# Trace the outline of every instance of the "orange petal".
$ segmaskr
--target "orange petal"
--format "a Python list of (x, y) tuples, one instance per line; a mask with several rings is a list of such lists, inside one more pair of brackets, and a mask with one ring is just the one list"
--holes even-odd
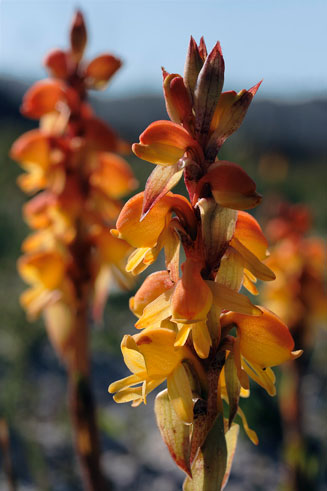
[(110, 197), (115, 198), (119, 198), (131, 191), (137, 186), (137, 182), (129, 165), (123, 158), (113, 153), (105, 152), (98, 154), (98, 164), (96, 170), (91, 174), (90, 181), (91, 185), (99, 188)]
[(172, 314), (173, 314), (172, 320), (184, 323), (190, 322), (193, 323), (201, 320), (205, 320), (212, 304), (212, 294), (210, 289), (202, 277), (200, 273), (202, 265), (191, 259), (187, 259), (182, 266), (182, 279), (178, 281), (174, 292), (171, 301)]
[(36, 83), (28, 90), (23, 99), (21, 111), (25, 116), (32, 118), (39, 119), (45, 114), (52, 112), (57, 109), (57, 106), (60, 101), (65, 102), (69, 101), (69, 105), (73, 103), (76, 104), (78, 96), (70, 89), (63, 84), (60, 80), (50, 79), (42, 80)]
[(143, 205), (143, 199), (144, 193), (142, 192), (131, 198), (124, 206), (119, 216), (116, 224), (117, 230), (112, 232), (117, 236), (124, 239), (134, 247), (138, 248), (145, 247), (154, 247), (156, 244), (159, 236), (163, 230), (166, 224), (166, 218), (170, 211), (170, 202), (163, 198), (155, 207), (154, 206), (141, 222), (140, 221)]
[(255, 317), (231, 312), (223, 316), (221, 320), (222, 326), (233, 323), (237, 325), (238, 335), (240, 339), (240, 346), (241, 354), (251, 363), (257, 364), (262, 368), (278, 365), (286, 361), (300, 356), (300, 352), (292, 352), (294, 345), (294, 341), (287, 326), (274, 314), (266, 309), (259, 307), (263, 312), (262, 316)]
[(14, 143), (11, 149), (10, 154), (11, 158), (21, 163), (25, 168), (29, 169), (32, 165), (41, 167), (42, 169), (46, 169), (50, 162), (50, 150), (49, 139), (41, 130), (36, 129), (27, 132), (20, 136)]
[(239, 211), (238, 213), (234, 236), (237, 239), (248, 249), (256, 256), (261, 260), (265, 258), (266, 256), (268, 245), (267, 239), (265, 237), (260, 226), (256, 220), (250, 214), (243, 211)]
[(261, 196), (256, 193), (256, 187), (255, 183), (240, 166), (234, 163), (226, 161), (220, 161), (211, 165), (207, 174), (200, 180), (199, 184), (200, 188), (204, 183), (209, 183), (211, 188), (212, 193), (217, 203), (222, 206), (234, 209), (247, 209), (255, 207), (261, 200)]
[(198, 144), (186, 130), (181, 126), (175, 123), (168, 121), (156, 121), (149, 126), (140, 136), (140, 144), (134, 144), (132, 148), (134, 153), (139, 157), (155, 164), (166, 165), (173, 165), (182, 157), (188, 148), (194, 148), (198, 152), (202, 153), (201, 149)]
[(69, 65), (67, 53), (63, 51), (58, 49), (54, 49), (48, 54), (44, 60), (44, 64), (47, 68), (52, 76), (57, 78), (64, 79), (68, 76), (69, 69), (68, 66)]
[(89, 85), (93, 88), (98, 89), (102, 89), (106, 86), (110, 79), (114, 74), (121, 66), (121, 61), (117, 58), (109, 54), (105, 54), (98, 56), (91, 61), (86, 68), (85, 73)]
[(145, 307), (163, 293), (173, 287), (173, 283), (170, 278), (168, 271), (158, 271), (148, 276), (143, 283), (135, 295), (135, 296), (130, 299), (130, 307), (134, 314), (138, 316), (141, 316)]
[(41, 252), (22, 256), (18, 261), (18, 268), (19, 272), (25, 281), (31, 284), (40, 283), (49, 290), (57, 288), (63, 280), (65, 269), (65, 265), (61, 256), (55, 252), (50, 251), (48, 252)]

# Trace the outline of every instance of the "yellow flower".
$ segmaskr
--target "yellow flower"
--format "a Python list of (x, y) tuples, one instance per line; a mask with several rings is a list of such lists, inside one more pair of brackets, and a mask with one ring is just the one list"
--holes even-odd
[(260, 307), (263, 313), (261, 316), (255, 317), (233, 312), (229, 312), (221, 317), (221, 326), (223, 327), (236, 325), (237, 331), (237, 338), (234, 346), (235, 360), (238, 366), (240, 381), (243, 386), (244, 379), (241, 375), (240, 357), (242, 360), (242, 367), (248, 375), (252, 378), (260, 385), (265, 388), (270, 395), (275, 395), (276, 391), (274, 386), (275, 380), (271, 367), (278, 365), (301, 356), (302, 350), (293, 351), (294, 345), (294, 341), (287, 326), (274, 314), (265, 308)]
[(193, 423), (193, 406), (191, 385), (182, 362), (186, 360), (194, 361), (194, 356), (186, 346), (178, 347), (174, 346), (176, 336), (175, 332), (169, 329), (159, 328), (156, 329), (145, 329), (139, 334), (133, 336), (125, 335), (122, 342), (121, 347), (125, 363), (133, 374), (123, 379), (113, 383), (109, 387), (109, 393), (115, 393), (114, 400), (119, 403), (133, 401), (133, 405), (137, 406), (142, 402), (146, 403), (146, 395), (167, 379), (168, 393), (177, 415), (186, 423)]

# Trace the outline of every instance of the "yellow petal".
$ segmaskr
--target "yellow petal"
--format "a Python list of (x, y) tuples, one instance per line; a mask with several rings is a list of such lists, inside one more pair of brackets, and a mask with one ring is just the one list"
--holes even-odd
[(123, 339), (121, 344), (121, 348), (125, 363), (128, 368), (132, 372), (136, 374), (140, 377), (145, 376), (146, 370), (145, 361), (143, 356), (140, 352), (132, 336), (126, 334)]
[(256, 445), (258, 445), (259, 441), (257, 435), (255, 431), (249, 428), (245, 415), (241, 408), (239, 406), (237, 413), (241, 418), (244, 430), (251, 441)]
[(156, 327), (160, 325), (161, 321), (171, 316), (171, 297), (175, 288), (171, 288), (163, 293), (144, 308), (143, 313), (139, 320), (135, 325), (136, 329), (140, 329), (148, 327)]
[(149, 328), (134, 336), (138, 349), (143, 356), (145, 360), (148, 377), (152, 379), (156, 379), (166, 377), (171, 374), (178, 364), (185, 356), (187, 350), (185, 347), (177, 348), (174, 347), (176, 336), (174, 331), (162, 328), (153, 329)]
[(111, 383), (108, 389), (108, 392), (111, 393), (117, 392), (121, 390), (142, 382), (142, 378), (141, 380), (139, 376), (133, 374), (118, 381)]
[(239, 211), (238, 213), (234, 236), (237, 239), (248, 249), (256, 256), (262, 261), (266, 256), (268, 245), (267, 239), (265, 237), (258, 222), (248, 213), (243, 211)]
[(211, 345), (212, 344), (210, 335), (205, 320), (191, 325), (192, 329), (192, 335), (194, 348), (199, 357), (203, 359), (207, 358), (209, 354)]
[(234, 311), (234, 312), (245, 313), (252, 316), (260, 316), (262, 313), (259, 307), (257, 307), (251, 303), (249, 299), (244, 295), (234, 291), (224, 286), (217, 283), (211, 281), (207, 281), (207, 283), (211, 289), (213, 294), (213, 299), (214, 303), (222, 309)]
[(133, 298), (132, 307), (131, 309), (135, 315), (139, 317), (142, 315), (144, 308), (163, 293), (173, 287), (173, 284), (167, 271), (160, 271), (153, 273), (147, 277)]
[(177, 346), (183, 346), (186, 342), (189, 335), (190, 331), (192, 327), (192, 324), (182, 324), (178, 331), (174, 345)]
[(184, 368), (182, 364), (179, 364), (173, 372), (167, 379), (167, 385), (169, 397), (176, 413), (179, 418), (186, 423), (193, 423), (193, 410), (192, 393), (190, 383), (188, 377)]
[(259, 279), (266, 281), (273, 281), (276, 277), (273, 271), (269, 268), (263, 263), (250, 251), (237, 239), (234, 236), (230, 244), (233, 248), (237, 250), (244, 260), (245, 261), (245, 265), (249, 271), (250, 271)]
[(238, 335), (240, 338), (240, 346), (241, 354), (251, 363), (257, 364), (262, 368), (278, 365), (290, 359), (294, 358), (292, 351), (294, 347), (294, 341), (287, 326), (275, 315), (266, 309), (261, 307), (263, 313), (260, 317), (255, 317), (231, 312), (222, 317), (222, 325), (226, 325), (226, 323), (232, 323), (236, 324), (238, 331)]

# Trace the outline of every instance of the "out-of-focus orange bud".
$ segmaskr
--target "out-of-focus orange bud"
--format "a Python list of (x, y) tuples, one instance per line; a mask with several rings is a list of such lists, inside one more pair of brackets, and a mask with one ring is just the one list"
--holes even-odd
[(148, 126), (148, 127), (140, 136), (140, 144), (134, 144), (132, 148), (134, 153), (140, 158), (156, 164), (165, 165), (173, 165), (183, 156), (187, 149), (191, 148), (200, 153), (202, 153), (200, 146), (184, 128), (178, 124), (168, 121), (157, 121)]
[(74, 110), (79, 105), (78, 96), (75, 91), (64, 85), (60, 80), (50, 79), (42, 80), (34, 84), (25, 94), (21, 108), (22, 114), (30, 118), (39, 119), (44, 115), (58, 109), (58, 104), (61, 102), (66, 104)]
[(98, 118), (90, 117), (83, 121), (85, 135), (85, 139), (89, 148), (93, 150), (105, 152), (112, 152), (117, 151), (118, 138), (115, 132), (104, 122)]
[(163, 87), (166, 104), (167, 113), (172, 121), (177, 123), (181, 123), (190, 124), (192, 117), (192, 105), (191, 101), (190, 96), (184, 84), (183, 78), (177, 74), (169, 74), (164, 78)]
[(87, 76), (87, 83), (89, 87), (99, 90), (105, 88), (110, 79), (114, 74), (121, 66), (121, 60), (111, 55), (107, 54), (103, 54), (95, 58), (90, 62), (86, 68), (85, 73), (86, 78)]
[(26, 93), (23, 100), (21, 111), (25, 116), (32, 118), (39, 119), (45, 114), (55, 110), (58, 102), (64, 99), (64, 95), (62, 83), (56, 80), (42, 80), (33, 85)]
[(239, 211), (238, 213), (236, 225), (234, 233), (234, 237), (237, 239), (259, 259), (264, 260), (267, 254), (268, 244), (267, 239), (266, 239), (258, 222), (250, 214), (243, 211)]
[(107, 263), (115, 264), (119, 264), (124, 258), (127, 254), (130, 249), (130, 245), (124, 241), (115, 237), (111, 234), (109, 229), (98, 226), (94, 226), (91, 232), (91, 236), (92, 240), (97, 246), (100, 255), (102, 260)]
[(57, 288), (62, 281), (65, 270), (65, 264), (61, 255), (54, 251), (47, 251), (21, 256), (18, 261), (18, 269), (20, 274), (26, 282), (31, 284), (40, 283), (47, 289), (51, 290)]
[(195, 260), (188, 258), (182, 266), (182, 277), (177, 284), (171, 300), (171, 306), (173, 317), (172, 319), (184, 323), (189, 321), (193, 323), (198, 321), (205, 320), (212, 304), (212, 294), (210, 289), (202, 277), (200, 272), (202, 266)]
[(256, 184), (241, 167), (234, 163), (226, 161), (220, 161), (211, 165), (208, 172), (199, 182), (200, 189), (204, 183), (209, 183), (216, 202), (222, 206), (229, 208), (241, 210), (255, 207), (261, 200), (261, 196), (256, 191)]
[(113, 198), (119, 198), (131, 191), (137, 186), (137, 182), (128, 164), (124, 159), (117, 155), (112, 153), (100, 153), (98, 157), (98, 164), (96, 170), (90, 175), (90, 184), (99, 188), (105, 192), (109, 196)]
[(66, 79), (69, 73), (69, 61), (67, 55), (67, 53), (59, 49), (55, 49), (50, 52), (44, 59), (44, 64), (49, 71), (51, 76), (57, 78)]
[(134, 314), (140, 317), (142, 314), (145, 307), (154, 300), (160, 295), (174, 286), (174, 284), (171, 280), (168, 271), (158, 271), (148, 276), (143, 283), (135, 295), (135, 296), (130, 299), (130, 307)]
[(47, 227), (50, 223), (50, 219), (48, 213), (48, 208), (55, 203), (55, 196), (48, 192), (42, 192), (26, 203), (23, 207), (23, 215), (29, 226), (34, 229), (42, 229)]
[(296, 351), (292, 351), (294, 347), (294, 341), (287, 326), (275, 315), (268, 310), (260, 307), (263, 312), (261, 316), (255, 317), (231, 312), (222, 316), (221, 321), (222, 327), (231, 324), (236, 324), (239, 338), (240, 338), (240, 350), (242, 355), (251, 363), (258, 365), (263, 369), (278, 365), (288, 360), (294, 359), (302, 354), (302, 350)]
[(40, 166), (41, 168), (46, 169), (49, 164), (50, 158), (50, 153), (49, 138), (40, 130), (36, 129), (27, 132), (20, 136), (14, 143), (11, 149), (10, 154), (11, 158), (21, 163), (23, 167), (28, 169), (34, 165)]
[(73, 19), (72, 24), (70, 35), (71, 48), (75, 61), (78, 62), (80, 61), (83, 55), (86, 46), (87, 40), (87, 33), (83, 15), (80, 11), (77, 11)]

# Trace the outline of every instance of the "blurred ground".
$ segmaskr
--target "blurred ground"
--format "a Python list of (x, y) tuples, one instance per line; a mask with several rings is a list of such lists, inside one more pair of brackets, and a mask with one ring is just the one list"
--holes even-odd
[[(20, 245), (28, 231), (21, 217), (21, 207), (26, 198), (14, 183), (21, 170), (8, 157), (9, 148), (17, 136), (33, 126), (33, 122), (25, 121), (19, 117), (18, 108), (24, 87), (11, 81), (0, 81), (0, 234), (0, 266), (2, 277), (0, 289), (0, 375), (1, 379), (0, 414), (7, 419), (12, 437), (13, 464), (20, 490), (80, 491), (78, 471), (72, 450), (69, 424), (66, 409), (66, 377), (49, 344), (41, 321), (29, 325), (17, 301), (24, 287), (16, 272), (15, 264), (19, 255)], [(324, 135), (327, 127), (327, 101), (315, 101), (310, 103), (287, 106), (266, 102), (254, 103), (239, 133), (231, 138), (224, 148), (221, 157), (242, 164), (258, 184), (258, 189), (266, 197), (259, 213), (264, 214), (265, 201), (273, 200), (281, 194), (292, 202), (305, 202), (311, 206), (315, 217), (315, 232), (326, 236), (326, 219), (327, 143)], [(110, 382), (127, 374), (120, 355), (119, 345), (123, 333), (133, 333), (133, 317), (127, 309), (129, 294), (114, 292), (106, 308), (104, 327), (94, 327), (92, 335), (94, 387), (98, 404), (103, 448), (103, 465), (119, 491), (135, 490), (176, 491), (180, 488), (183, 476), (173, 465), (155, 427), (152, 397), (146, 407), (133, 409), (125, 405), (116, 405), (106, 391)], [(281, 432), (276, 399), (271, 399), (260, 389), (254, 388), (251, 398), (243, 403), (250, 423), (259, 435), (260, 445), (256, 448), (243, 437), (238, 447), (229, 486), (230, 491), (271, 491), (279, 489), (285, 473), (281, 457)], [(326, 361), (327, 331), (321, 330), (312, 358), (310, 370), (303, 385), (308, 436), (312, 439), (320, 474), (319, 491), (326, 490), (326, 468), (323, 461), (326, 454), (326, 395), (327, 365)], [(156, 119), (166, 119), (162, 99), (155, 97), (144, 97), (131, 100), (95, 103), (101, 110), (101, 115), (127, 138), (134, 141), (147, 124)], [(142, 188), (152, 165), (130, 157), (131, 162)], [(7, 488), (0, 469), (0, 490)]]

